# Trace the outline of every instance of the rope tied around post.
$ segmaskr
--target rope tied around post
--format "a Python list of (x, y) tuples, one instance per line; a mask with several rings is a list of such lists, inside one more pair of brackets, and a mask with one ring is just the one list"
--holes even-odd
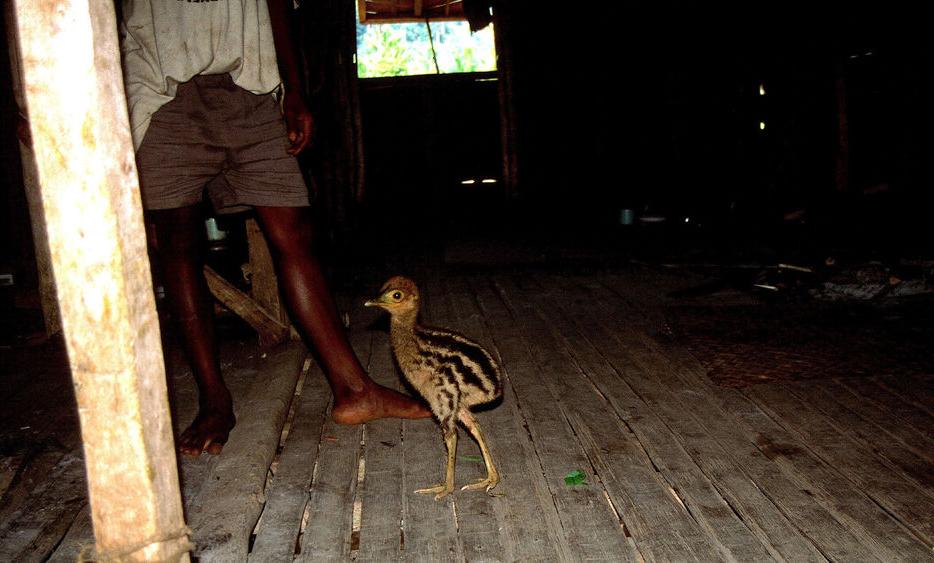
[(186, 526), (163, 537), (149, 538), (120, 550), (98, 550), (95, 543), (83, 547), (77, 559), (77, 563), (85, 563), (90, 561), (105, 562), (114, 562), (133, 561), (132, 555), (149, 547), (155, 545), (181, 541), (175, 550), (171, 552), (163, 561), (172, 562), (177, 561), (185, 554), (193, 550), (195, 546), (189, 540), (191, 529)]

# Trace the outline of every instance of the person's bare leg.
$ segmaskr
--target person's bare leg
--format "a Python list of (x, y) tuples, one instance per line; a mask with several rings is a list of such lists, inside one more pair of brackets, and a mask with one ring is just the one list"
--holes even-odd
[(199, 395), (199, 412), (189, 427), (178, 437), (179, 451), (188, 455), (198, 455), (204, 451), (215, 454), (220, 452), (235, 422), (230, 394), (221, 376), (214, 332), (213, 305), (203, 272), (203, 216), (196, 206), (150, 212), (148, 216), (155, 226), (157, 253), (170, 309), (197, 383)]
[(405, 418), (421, 418), (430, 416), (430, 411), (420, 402), (399, 392), (380, 386), (371, 380), (356, 356), (345, 333), (321, 268), (313, 249), (313, 230), (309, 208), (267, 207), (255, 207), (275, 261), (281, 288), (292, 313), (293, 321), (316, 353), (334, 395), (333, 419), (340, 423), (355, 424), (378, 418), (390, 417)]

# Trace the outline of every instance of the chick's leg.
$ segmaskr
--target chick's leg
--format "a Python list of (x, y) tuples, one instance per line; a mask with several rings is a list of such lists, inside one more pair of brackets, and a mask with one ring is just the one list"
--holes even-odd
[(451, 493), (454, 489), (454, 478), (455, 462), (457, 442), (457, 432), (455, 428), (445, 433), (444, 437), (447, 448), (447, 463), (444, 483), (430, 487), (416, 490), (415, 493), (426, 494), (436, 493), (435, 500), (439, 500)]
[(460, 490), (479, 490), (483, 489), (489, 491), (496, 486), (500, 479), (499, 474), (494, 465), (491, 454), (482, 434), (480, 427), (470, 411), (465, 408), (459, 412), (459, 419), (465, 426), (477, 442), (480, 448), (488, 474), (486, 478), (478, 480), (474, 483), (465, 486)]

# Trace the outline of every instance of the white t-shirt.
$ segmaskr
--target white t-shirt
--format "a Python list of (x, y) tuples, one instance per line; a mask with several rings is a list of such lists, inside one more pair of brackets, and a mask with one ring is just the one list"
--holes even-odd
[(196, 75), (229, 73), (235, 84), (255, 94), (266, 94), (278, 89), (280, 79), (266, 0), (124, 0), (121, 50), (123, 54), (124, 75), (134, 147), (139, 148), (153, 114), (161, 107), (174, 98), (178, 84), (186, 82)]

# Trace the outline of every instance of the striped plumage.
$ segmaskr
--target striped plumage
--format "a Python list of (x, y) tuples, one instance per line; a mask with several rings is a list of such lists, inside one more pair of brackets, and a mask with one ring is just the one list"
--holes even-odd
[(409, 381), (432, 406), (433, 411), (445, 430), (452, 429), (455, 422), (453, 417), (459, 407), (470, 407), (493, 401), (501, 395), (501, 380), (499, 368), (489, 353), (476, 343), (459, 334), (450, 331), (416, 325), (412, 328), (395, 322), (391, 330), (391, 338), (397, 361)]
[(459, 420), (479, 443), (488, 472), (488, 477), (462, 489), (492, 489), (499, 479), (483, 436), (470, 408), (496, 400), (502, 395), (501, 371), (493, 356), (478, 344), (455, 332), (422, 326), (418, 321), (419, 293), (416, 285), (409, 279), (397, 275), (385, 283), (377, 299), (366, 302), (367, 306), (379, 306), (391, 314), (390, 336), (393, 353), (406, 379), (428, 403), (435, 417), (440, 423), (448, 450), (448, 459), (445, 483), (416, 491), (423, 493), (436, 493), (436, 499), (442, 498), (453, 490), (457, 432), (456, 425)]

